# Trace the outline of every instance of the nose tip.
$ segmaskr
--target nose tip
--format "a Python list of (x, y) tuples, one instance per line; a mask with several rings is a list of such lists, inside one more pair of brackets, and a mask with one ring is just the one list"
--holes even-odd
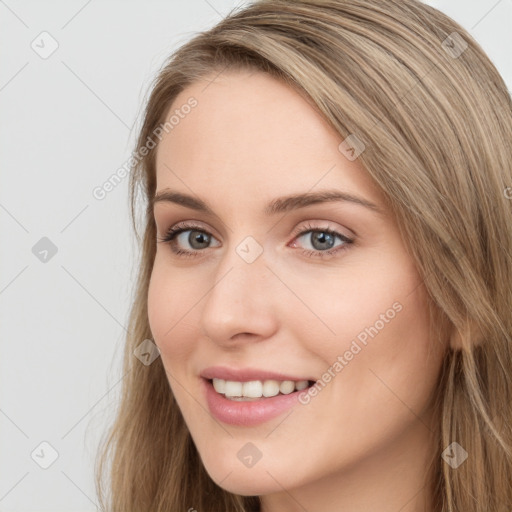
[[(235, 250), (234, 258), (229, 258), (229, 268), (216, 278), (206, 295), (201, 314), (200, 322), (202, 330), (207, 337), (218, 343), (255, 340), (270, 337), (276, 328), (276, 308), (274, 302), (276, 295), (271, 286), (270, 273), (261, 257), (254, 258), (257, 248), (251, 240), (247, 240), (236, 247), (242, 249), (242, 256)], [(252, 261), (247, 263), (246, 258)]]

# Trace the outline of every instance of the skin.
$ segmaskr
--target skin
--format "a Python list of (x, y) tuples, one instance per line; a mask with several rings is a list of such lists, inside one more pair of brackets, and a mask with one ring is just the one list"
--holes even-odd
[[(264, 512), (367, 510), (402, 512), (432, 510), (425, 478), (426, 466), (435, 452), (431, 434), (438, 418), (430, 405), (446, 346), (433, 341), (429, 328), (426, 290), (381, 192), (357, 160), (351, 161), (337, 148), (343, 140), (296, 91), (261, 72), (224, 71), (204, 89), (216, 74), (183, 90), (169, 110), (173, 111), (194, 95), (199, 104), (161, 139), (157, 152), (157, 192), (167, 188), (203, 199), (217, 215), (211, 216), (171, 202), (157, 202), (153, 207), (159, 240), (180, 221), (193, 221), (211, 236), (210, 245), (190, 246), (189, 231), (173, 241), (183, 250), (196, 251), (195, 258), (173, 254), (170, 244), (159, 241), (148, 296), (149, 322), (173, 392), (208, 474), (220, 487), (239, 495), (260, 495)], [(353, 340), (397, 303), (402, 307), (362, 348), (307, 405), (299, 404), (272, 420), (255, 427), (239, 427), (219, 423), (210, 413), (200, 385), (200, 371), (211, 365), (261, 368), (319, 379), (349, 349)], [(270, 217), (263, 212), (264, 206), (277, 196), (336, 188), (375, 203), (383, 214), (350, 202), (325, 202)], [(310, 229), (330, 228), (355, 240), (328, 258), (309, 256), (303, 250), (322, 253), (322, 246), (315, 242)], [(249, 235), (262, 247), (263, 253), (249, 265), (234, 250)], [(245, 467), (236, 454), (250, 440), (262, 454), (261, 458), (253, 467)], [(333, 241), (338, 248), (344, 243), (336, 236)], [(292, 235), (299, 229), (307, 234)]]

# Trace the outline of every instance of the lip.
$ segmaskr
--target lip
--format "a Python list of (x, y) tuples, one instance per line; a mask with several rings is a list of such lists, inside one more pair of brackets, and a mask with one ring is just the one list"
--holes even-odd
[(299, 381), (303, 380), (314, 381), (318, 380), (314, 377), (308, 376), (296, 376), (286, 375), (278, 372), (274, 372), (253, 368), (231, 368), (224, 366), (214, 366), (204, 369), (199, 375), (205, 379), (211, 379), (216, 378), (240, 382), (245, 382), (257, 380), (273, 380), (284, 381), (286, 380)]
[[(211, 381), (205, 378), (201, 378), (204, 395), (210, 411), (215, 418), (224, 423), (232, 425), (249, 427), (261, 424), (278, 416), (298, 403), (299, 395), (301, 393), (307, 392), (308, 388), (285, 395), (280, 394), (275, 396), (252, 401), (235, 401), (227, 399), (223, 395), (216, 392)], [(283, 379), (286, 380), (295, 380), (293, 379)]]

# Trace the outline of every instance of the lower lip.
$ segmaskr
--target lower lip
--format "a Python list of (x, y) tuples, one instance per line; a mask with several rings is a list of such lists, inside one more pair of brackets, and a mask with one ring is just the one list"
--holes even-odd
[(260, 424), (276, 417), (293, 406), (298, 403), (299, 394), (306, 390), (295, 391), (286, 395), (280, 394), (275, 396), (252, 401), (235, 401), (227, 399), (223, 395), (216, 392), (211, 382), (207, 379), (201, 378), (205, 389), (206, 398), (209, 409), (215, 418), (227, 424), (242, 426), (251, 426)]

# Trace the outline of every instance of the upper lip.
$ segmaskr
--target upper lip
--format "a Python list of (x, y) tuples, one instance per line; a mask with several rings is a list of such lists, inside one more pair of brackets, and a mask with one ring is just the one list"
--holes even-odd
[(254, 368), (232, 368), (225, 366), (213, 366), (205, 369), (199, 374), (206, 379), (211, 379), (215, 378), (232, 381), (245, 382), (257, 380), (270, 380), (287, 381), (285, 380), (297, 381), (306, 380), (311, 381), (315, 381), (315, 379), (310, 377), (289, 375), (277, 372)]

